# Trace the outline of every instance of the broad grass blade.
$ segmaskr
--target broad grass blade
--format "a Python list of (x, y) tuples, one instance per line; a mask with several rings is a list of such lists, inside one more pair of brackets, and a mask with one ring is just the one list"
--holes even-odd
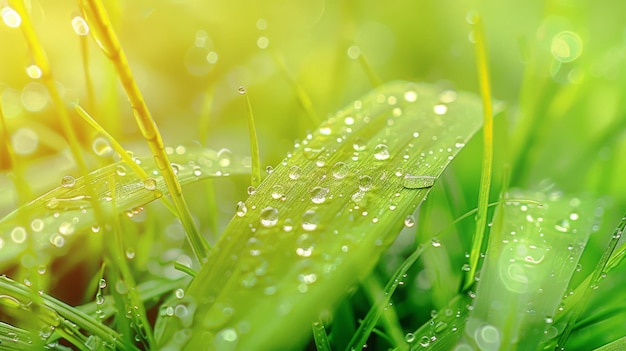
[[(166, 349), (186, 348), (191, 349), (246, 350), (252, 349), (275, 350), (295, 349), (305, 343), (310, 334), (309, 327), (323, 313), (328, 313), (359, 279), (367, 275), (403, 226), (405, 219), (425, 197), (434, 181), (482, 124), (480, 101), (475, 95), (442, 90), (431, 85), (402, 82), (392, 82), (374, 90), (328, 119), (287, 157), (245, 202), (240, 203), (235, 216), (212, 251), (207, 264), (203, 265), (187, 290), (184, 299), (172, 303), (190, 312), (183, 317), (163, 317), (157, 322), (164, 325), (160, 346)], [(415, 176), (432, 177), (432, 181), (420, 186), (414, 186)]]

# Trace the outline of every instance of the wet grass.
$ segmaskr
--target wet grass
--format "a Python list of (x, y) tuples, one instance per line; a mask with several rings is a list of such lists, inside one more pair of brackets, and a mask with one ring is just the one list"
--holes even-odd
[[(387, 7), (373, 2), (332, 4), (316, 1), (291, 7), (273, 4), (253, 9), (191, 1), (179, 5), (82, 1), (50, 5), (13, 0), (2, 9), (1, 41), (30, 57), (9, 55), (2, 68), (0, 173), (0, 350), (144, 350), (148, 349), (271, 350), (489, 350), (620, 349), (624, 343), (623, 274), (622, 214), (626, 208), (624, 169), (623, 41), (606, 28), (623, 22), (619, 11), (558, 3), (541, 10), (529, 5), (472, 7), (400, 3)], [(165, 29), (172, 38), (155, 44), (153, 37)], [(525, 14), (517, 27), (511, 12)], [(64, 13), (63, 26), (55, 27), (58, 13)], [(431, 13), (416, 24), (416, 14)]]

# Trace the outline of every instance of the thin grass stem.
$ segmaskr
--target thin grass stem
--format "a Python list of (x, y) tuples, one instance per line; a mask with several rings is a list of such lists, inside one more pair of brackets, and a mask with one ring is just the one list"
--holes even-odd
[(256, 187), (261, 183), (261, 173), (260, 156), (257, 133), (255, 125), (254, 117), (252, 108), (250, 100), (245, 87), (241, 86), (238, 89), (239, 94), (244, 96), (247, 109), (247, 117), (249, 134), (251, 153), (252, 166), (251, 181), (251, 186)]
[(483, 243), (485, 240), (485, 232), (487, 221), (487, 212), (491, 183), (493, 163), (493, 108), (491, 98), (491, 93), (487, 54), (487, 50), (484, 30), (481, 17), (477, 14), (472, 20), (472, 25), (475, 36), (475, 52), (477, 64), (480, 90), (483, 106), (483, 153), (479, 194), (475, 234), (473, 240), (470, 256), (470, 270), (467, 272), (463, 290), (467, 289), (473, 284), (475, 275), (478, 267), (478, 261)]
[(188, 240), (197, 259), (202, 263), (206, 262), (210, 244), (198, 233), (183, 194), (182, 189), (174, 172), (165, 151), (161, 135), (132, 74), (128, 61), (112, 26), (108, 14), (101, 0), (81, 0), (81, 8), (86, 16), (90, 21), (97, 40), (104, 52), (115, 66), (122, 85), (129, 99), (136, 122), (154, 157), (156, 165), (164, 178), (186, 233)]

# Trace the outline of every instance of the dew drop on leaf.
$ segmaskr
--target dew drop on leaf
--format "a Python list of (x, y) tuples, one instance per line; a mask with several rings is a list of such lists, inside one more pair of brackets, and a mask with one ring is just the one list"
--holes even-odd
[(405, 218), (404, 223), (404, 224), (407, 228), (411, 228), (415, 226), (415, 217), (414, 219), (413, 215), (409, 215)]
[(247, 193), (250, 195), (252, 195), (256, 193), (256, 188), (253, 186), (249, 186), (247, 189)]
[(315, 210), (308, 210), (303, 214), (302, 223), (302, 228), (306, 231), (313, 231), (317, 229), (318, 223), (319, 220), (318, 215)]
[(11, 232), (11, 237), (12, 241), (18, 244), (19, 244), (23, 243), (26, 239), (27, 238), (27, 234), (26, 230), (22, 227), (20, 226), (16, 226)]
[(444, 104), (438, 104), (433, 107), (433, 109), (434, 113), (438, 115), (443, 115), (447, 113), (447, 106)]
[(103, 157), (109, 156), (113, 151), (113, 149), (110, 144), (108, 140), (102, 137), (97, 137), (93, 140), (92, 145), (92, 149), (94, 153), (98, 156)]
[(61, 185), (62, 187), (67, 188), (73, 187), (76, 183), (76, 181), (74, 177), (69, 175), (67, 175), (63, 177), (61, 181)]
[(284, 195), (284, 189), (282, 185), (278, 184), (272, 187), (271, 197), (274, 199), (281, 199)]
[(349, 171), (349, 168), (347, 164), (343, 162), (337, 162), (332, 168), (332, 174), (335, 179), (341, 179), (345, 178)]
[(362, 175), (364, 176), (360, 176), (359, 181), (359, 189), (362, 191), (367, 191), (371, 189), (373, 185), (373, 182), (371, 177), (367, 175)]
[(562, 219), (557, 222), (554, 227), (557, 231), (565, 233), (569, 231), (570, 229), (570, 224), (568, 219)]
[(302, 171), (300, 167), (298, 166), (292, 166), (289, 171), (289, 178), (293, 180), (296, 180), (300, 178)]
[(224, 148), (224, 149), (219, 150), (217, 154), (218, 161), (218, 165), (223, 168), (228, 167), (231, 165), (232, 161), (232, 152), (228, 149)]
[(408, 333), (405, 335), (405, 339), (407, 343), (412, 343), (414, 342), (416, 338), (414, 334), (412, 333)]
[(80, 36), (85, 36), (89, 34), (89, 27), (87, 23), (83, 17), (79, 16), (74, 16), (76, 17), (72, 18), (71, 23), (73, 29), (76, 34)]
[(375, 147), (374, 152), (374, 158), (377, 160), (385, 160), (389, 159), (390, 155), (387, 145), (383, 144), (379, 144)]
[(260, 224), (267, 228), (274, 227), (278, 222), (278, 211), (276, 208), (272, 207), (267, 207), (262, 210), (261, 209), (260, 218)]
[(149, 191), (153, 191), (156, 190), (157, 186), (157, 182), (155, 178), (146, 178), (144, 181), (144, 188)]
[(407, 174), (405, 174), (402, 184), (404, 188), (411, 189), (420, 189), (429, 188), (433, 186), (437, 178), (430, 176), (422, 176)]
[(243, 217), (246, 215), (248, 210), (247, 207), (245, 203), (241, 201), (240, 200), (237, 204), (236, 211), (236, 215), (239, 217)]
[(328, 188), (318, 186), (318, 187), (313, 188), (311, 192), (311, 201), (316, 204), (320, 204), (325, 202), (329, 193), (330, 192)]

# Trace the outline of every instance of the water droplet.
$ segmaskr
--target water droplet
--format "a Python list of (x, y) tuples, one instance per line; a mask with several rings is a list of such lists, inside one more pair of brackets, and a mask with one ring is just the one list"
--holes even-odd
[(414, 102), (416, 101), (418, 96), (416, 91), (411, 90), (409, 90), (404, 93), (404, 99), (408, 102)]
[(271, 166), (267, 166), (265, 170), (268, 175), (272, 174), (274, 170), (275, 169)]
[(18, 28), (21, 24), (22, 20), (19, 14), (12, 8), (8, 6), (6, 6), (2, 8), (1, 13), (2, 18), (5, 24), (9, 27), (14, 28)]
[(76, 183), (76, 181), (74, 177), (69, 175), (67, 175), (63, 177), (61, 181), (61, 185), (62, 187), (67, 188), (73, 187)]
[(60, 235), (56, 233), (54, 233), (50, 238), (49, 240), (52, 245), (59, 248), (63, 246), (65, 241), (65, 239)]
[(87, 23), (83, 17), (80, 16), (76, 16), (72, 18), (71, 23), (73, 29), (76, 34), (80, 36), (85, 36), (89, 34), (89, 27)]
[(102, 289), (106, 288), (107, 284), (106, 280), (102, 278), (99, 281), (99, 285), (98, 285), (100, 289)]
[(404, 225), (409, 228), (411, 228), (415, 226), (415, 217), (414, 219), (413, 215), (409, 215), (405, 218), (404, 223)]
[(244, 86), (240, 86), (238, 89), (238, 93), (241, 95), (247, 94), (245, 93), (247, 92), (245, 87)]
[(353, 143), (353, 149), (356, 151), (364, 151), (366, 148), (366, 143), (360, 138), (356, 138)]
[(126, 175), (127, 172), (125, 166), (121, 165), (118, 165), (116, 168), (116, 172), (118, 176), (122, 177)]
[(284, 195), (284, 189), (282, 185), (278, 184), (272, 187), (271, 197), (274, 199), (281, 199)]
[(317, 275), (314, 273), (310, 273), (306, 274), (299, 274), (298, 276), (298, 280), (303, 283), (309, 285), (315, 283), (317, 280)]
[(239, 217), (244, 217), (247, 213), (247, 207), (245, 203), (241, 201), (240, 200), (237, 204), (236, 211), (236, 215)]
[(300, 178), (302, 171), (300, 167), (298, 166), (292, 166), (289, 171), (289, 178), (293, 180), (296, 180)]
[(461, 270), (465, 272), (469, 272), (471, 270), (471, 266), (467, 263), (466, 263), (462, 265)]
[(330, 191), (328, 188), (322, 187), (317, 186), (312, 189), (311, 194), (311, 201), (316, 204), (320, 204), (325, 202), (328, 195)]
[(428, 347), (430, 344), (430, 338), (427, 336), (422, 336), (419, 342), (420, 346), (424, 347)]
[(104, 157), (111, 155), (113, 151), (113, 149), (110, 144), (108, 140), (103, 137), (98, 137), (93, 140), (92, 145), (92, 149), (93, 151), (97, 156)]
[(304, 233), (306, 234), (301, 234), (298, 238), (296, 242), (297, 246), (296, 250), (296, 254), (301, 257), (310, 257), (314, 249), (314, 238), (309, 234)]
[(372, 179), (371, 177), (367, 175), (364, 175), (359, 177), (359, 189), (362, 191), (367, 191), (371, 189), (372, 189), (373, 183)]
[(97, 294), (96, 297), (96, 304), (98, 305), (102, 305), (105, 301), (105, 299), (103, 295), (101, 294)]
[(575, 221), (579, 219), (579, 214), (575, 212), (572, 212), (569, 217), (571, 219), (569, 220)]
[(41, 68), (36, 65), (31, 65), (26, 68), (26, 72), (29, 77), (33, 79), (37, 79), (41, 78), (42, 74)]
[(305, 147), (303, 150), (304, 157), (310, 160), (314, 160), (317, 159), (324, 150), (324, 148), (319, 148)]
[(184, 289), (180, 288), (175, 290), (175, 297), (178, 299), (183, 299), (185, 295)]
[(361, 50), (358, 46), (354, 45), (353, 45), (348, 48), (347, 53), (348, 57), (353, 60), (358, 59), (361, 53)]
[(383, 144), (379, 144), (375, 147), (374, 152), (374, 158), (378, 160), (385, 160), (389, 159), (390, 155), (387, 145)]
[(125, 253), (126, 258), (129, 260), (135, 259), (134, 258), (136, 253), (135, 249), (131, 248), (128, 248)]
[(420, 189), (429, 188), (433, 186), (437, 178), (432, 176), (422, 176), (407, 174), (405, 174), (402, 184), (404, 188), (411, 189)]
[(562, 31), (553, 37), (551, 48), (551, 53), (557, 61), (565, 63), (574, 61), (581, 55), (583, 48), (583, 44), (581, 38), (577, 33), (570, 31)]
[(455, 101), (456, 101), (458, 95), (456, 91), (452, 90), (444, 90), (439, 96), (439, 100), (443, 103), (451, 103)]
[(42, 219), (34, 219), (31, 223), (31, 228), (34, 232), (38, 232), (42, 231), (45, 225)]
[(225, 168), (231, 166), (232, 160), (232, 154), (231, 150), (224, 148), (220, 150), (219, 150), (217, 154), (218, 161), (218, 165), (221, 167)]
[(293, 220), (289, 218), (288, 218), (284, 220), (283, 225), (283, 231), (287, 232), (291, 232), (289, 231), (293, 230)]
[(269, 39), (265, 36), (260, 36), (257, 40), (257, 46), (261, 49), (265, 49), (268, 47), (269, 43)]
[(431, 240), (431, 245), (436, 248), (441, 247), (441, 243), (439, 238), (437, 237), (433, 237)]
[(27, 233), (26, 231), (23, 227), (19, 226), (14, 228), (11, 232), (11, 240), (16, 243), (19, 244), (23, 243), (26, 239), (27, 237)]
[(343, 179), (349, 172), (349, 167), (346, 163), (342, 162), (337, 162), (332, 168), (332, 174), (335, 179)]
[(438, 104), (433, 107), (433, 109), (434, 113), (438, 115), (443, 115), (447, 113), (447, 105), (443, 104)]
[(59, 225), (59, 229), (58, 230), (60, 234), (65, 235), (70, 235), (74, 233), (75, 229), (75, 228), (72, 223), (68, 222), (64, 222)]
[(266, 207), (261, 211), (260, 216), (260, 222), (264, 227), (268, 228), (273, 227), (277, 224), (278, 220), (278, 211), (276, 208), (270, 207)]
[(252, 195), (256, 193), (256, 188), (253, 186), (249, 186), (247, 189), (247, 193), (250, 195)]
[(315, 210), (308, 210), (303, 214), (302, 219), (302, 228), (306, 231), (312, 231), (316, 230), (318, 225), (319, 219), (318, 215)]
[(320, 167), (324, 167), (326, 164), (326, 158), (322, 156), (321, 156), (317, 158), (316, 162), (316, 166), (322, 168)]
[(568, 219), (562, 219), (557, 222), (554, 227), (557, 231), (565, 233), (569, 231), (570, 229), (570, 224)]
[(154, 178), (146, 178), (143, 183), (145, 189), (149, 191), (153, 191), (157, 189), (157, 180)]
[(238, 334), (234, 328), (228, 328), (220, 331), (216, 334), (213, 342), (216, 350), (235, 350), (238, 342)]

